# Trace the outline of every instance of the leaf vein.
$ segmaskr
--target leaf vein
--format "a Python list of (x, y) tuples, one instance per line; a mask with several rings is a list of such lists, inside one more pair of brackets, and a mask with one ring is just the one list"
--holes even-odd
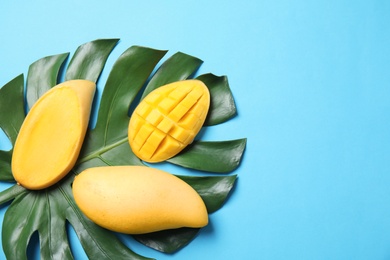
[(106, 160), (101, 156), (97, 157), (104, 163), (108, 166), (114, 166)]
[(124, 143), (129, 139), (126, 137), (125, 137), (109, 145), (104, 146), (89, 154), (79, 160), (76, 165), (78, 165), (90, 160), (94, 158), (97, 158), (102, 154)]
[(49, 229), (48, 236), (49, 251), (50, 253), (51, 259), (54, 259), (54, 255), (52, 249), (52, 244), (51, 233), (52, 235), (51, 224), (52, 219), (51, 216), (51, 205), (48, 192), (45, 192), (46, 198), (46, 202), (48, 209), (47, 207), (48, 220), (49, 220), (47, 224), (48, 226), (48, 231)]

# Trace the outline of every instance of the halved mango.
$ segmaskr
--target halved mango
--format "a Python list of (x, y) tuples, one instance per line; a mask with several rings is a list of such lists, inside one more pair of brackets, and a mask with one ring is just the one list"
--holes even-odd
[(23, 187), (34, 190), (46, 188), (57, 182), (67, 174), (75, 164), (81, 148), (89, 121), (91, 107), (96, 87), (95, 83), (87, 80), (72, 80), (59, 84), (51, 89), (38, 99), (27, 115), (22, 125), (15, 144), (12, 159), (12, 170), (15, 180)]
[(163, 171), (145, 166), (106, 166), (86, 169), (75, 177), (72, 188), (75, 201), (81, 211), (93, 222), (109, 230), (129, 234), (139, 234), (183, 227), (199, 228), (208, 224), (208, 216), (205, 204), (196, 191), (185, 182), (173, 175)]
[(176, 155), (192, 142), (202, 127), (207, 115), (210, 104), (210, 95), (207, 87), (201, 80), (184, 80), (162, 86), (149, 93), (140, 103), (136, 108), (130, 119), (128, 130), (129, 143), (134, 153), (141, 159), (147, 162), (160, 162), (168, 159)]

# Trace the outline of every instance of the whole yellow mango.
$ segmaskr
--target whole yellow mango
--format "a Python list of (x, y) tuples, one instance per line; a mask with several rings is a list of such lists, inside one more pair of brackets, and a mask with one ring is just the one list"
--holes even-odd
[(176, 155), (192, 142), (200, 130), (206, 118), (210, 104), (210, 95), (207, 87), (201, 80), (184, 80), (165, 85), (156, 89), (148, 94), (140, 103), (136, 108), (130, 119), (128, 130), (129, 143), (136, 156), (147, 162), (160, 162), (168, 159)]
[(107, 166), (101, 167), (89, 168), (76, 176), (72, 186), (73, 193), (75, 201), (81, 211), (93, 222), (109, 230), (129, 234), (139, 234), (183, 227), (199, 228), (208, 224), (208, 215), (204, 202), (195, 190), (185, 182), (171, 174), (163, 171), (145, 166)]
[(48, 187), (55, 183), (65, 176), (75, 164), (81, 148), (88, 125), (91, 107), (96, 87), (95, 83), (87, 80), (71, 80), (55, 86), (38, 99), (27, 115), (22, 125), (16, 140), (12, 157), (12, 172), (15, 179), (20, 185), (26, 188), (36, 190)]

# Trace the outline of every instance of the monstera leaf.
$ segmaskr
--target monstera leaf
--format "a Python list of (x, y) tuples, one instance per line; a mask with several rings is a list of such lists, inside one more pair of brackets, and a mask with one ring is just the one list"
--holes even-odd
[[(126, 165), (146, 165), (132, 153), (127, 140), (127, 129), (130, 115), (137, 104), (150, 91), (168, 83), (193, 77), (203, 62), (198, 58), (179, 52), (162, 61), (167, 52), (139, 46), (131, 46), (115, 62), (105, 83), (97, 114), (96, 126), (88, 130), (76, 165), (63, 180), (44, 190), (32, 191), (15, 184), (0, 193), (0, 204), (8, 203), (2, 226), (2, 240), (4, 252), (8, 259), (27, 259), (26, 249), (33, 234), (38, 233), (40, 244), (41, 259), (73, 259), (66, 231), (68, 223), (72, 226), (87, 256), (91, 259), (149, 259), (134, 252), (114, 233), (96, 225), (83, 215), (74, 202), (71, 187), (74, 177), (84, 169), (97, 166)], [(65, 80), (76, 79), (87, 79), (99, 83), (99, 77), (113, 48), (117, 45), (119, 39), (100, 39), (78, 46), (66, 69), (65, 63), (70, 53), (44, 57), (30, 65), (26, 82), (26, 94), (24, 76), (20, 74), (0, 89), (0, 126), (13, 146), (25, 116), (25, 108), (29, 109), (47, 90), (59, 83), (60, 75), (65, 75)], [(238, 167), (246, 145), (246, 138), (236, 140), (220, 141), (196, 141), (167, 163), (199, 171), (204, 175), (178, 176), (194, 188), (205, 202), (208, 212), (212, 213), (222, 207), (238, 176), (229, 174)], [(210, 110), (205, 123), (208, 127), (226, 122), (236, 114), (234, 101), (226, 76), (219, 77), (212, 74), (205, 74), (196, 77), (209, 87), (211, 98)], [(187, 245), (198, 233), (200, 229), (182, 228), (134, 236), (137, 241), (162, 252), (171, 253)], [(6, 151), (0, 150), (0, 181), (14, 182), (11, 168), (12, 150)], [(161, 66), (155, 68), (161, 61)]]

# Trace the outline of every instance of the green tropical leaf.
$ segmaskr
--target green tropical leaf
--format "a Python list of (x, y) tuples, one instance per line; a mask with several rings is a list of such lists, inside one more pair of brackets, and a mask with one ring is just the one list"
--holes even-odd
[(149, 93), (157, 88), (162, 86), (176, 81), (185, 80), (196, 72), (203, 62), (203, 61), (195, 57), (186, 54), (181, 52), (178, 52), (170, 57), (169, 59), (162, 64), (154, 75), (145, 89), (142, 95), (141, 100)]
[[(119, 57), (111, 69), (102, 94), (98, 110), (96, 126), (88, 130), (80, 155), (74, 168), (63, 180), (49, 188), (39, 191), (30, 191), (16, 184), (0, 193), (0, 205), (12, 201), (5, 213), (2, 233), (3, 237), (2, 242), (7, 259), (27, 259), (26, 250), (32, 236), (37, 233), (39, 237), (41, 259), (73, 259), (65, 227), (70, 224), (78, 237), (89, 259), (148, 259), (133, 252), (113, 233), (94, 224), (81, 213), (74, 201), (71, 186), (74, 176), (83, 170), (91, 167), (117, 165), (145, 165), (131, 150), (127, 140), (129, 116), (139, 100), (151, 91), (165, 84), (193, 77), (202, 63), (201, 59), (179, 52), (174, 54), (156, 68), (158, 64), (167, 52), (139, 46), (131, 46)], [(79, 46), (65, 69), (64, 63), (68, 53), (44, 57), (30, 65), (27, 79), (26, 96), (28, 107), (32, 106), (40, 96), (56, 84), (62, 70), (66, 70), (65, 79), (85, 79), (97, 82), (109, 55), (119, 39), (100, 39)], [(212, 142), (196, 141), (168, 162), (205, 173), (210, 172), (227, 173), (237, 168), (245, 149), (246, 139)], [(0, 125), (13, 145), (25, 116), (23, 91), (24, 87), (23, 75), (19, 75), (0, 89)], [(226, 76), (219, 77), (212, 74), (205, 74), (197, 77), (208, 85), (211, 96), (211, 105), (205, 125), (211, 126), (225, 122), (236, 114), (233, 98)], [(237, 175), (229, 176), (178, 176), (195, 189), (203, 199), (210, 214), (223, 206), (234, 185)], [(170, 253), (183, 247), (196, 237), (200, 229), (182, 228), (134, 236), (139, 242), (163, 252)], [(14, 181), (11, 170), (12, 150), (0, 152), (0, 181)]]
[(58, 75), (61, 67), (66, 59), (70, 53), (65, 53), (63, 54), (55, 55), (42, 58), (31, 64), (29, 68), (27, 79), (27, 88), (26, 99), (28, 107), (29, 108), (33, 107), (32, 106), (44, 93), (57, 84)]
[(186, 182), (196, 190), (202, 198), (207, 208), (208, 213), (212, 213), (216, 211), (222, 207), (226, 200), (236, 180), (237, 175), (233, 175), (229, 176), (200, 176), (202, 177), (194, 176), (177, 176)]
[(209, 73), (198, 76), (197, 79), (201, 80), (209, 88), (211, 99), (209, 112), (204, 125), (209, 126), (216, 125), (225, 122), (230, 119), (236, 115), (236, 108), (233, 96), (230, 89), (227, 77), (223, 76), (219, 77), (213, 74)]
[[(54, 214), (58, 216), (61, 212), (54, 212), (49, 201), (48, 191), (41, 192), (27, 192), (17, 196), (8, 209), (4, 217), (4, 223), (8, 224), (3, 226), (2, 233), (4, 251), (8, 259), (27, 259), (26, 248), (33, 233), (38, 230), (39, 231), (41, 247), (41, 259), (61, 259), (72, 259), (70, 248), (66, 238), (65, 224), (65, 220), (60, 217), (53, 218), (48, 222), (48, 214)], [(52, 232), (56, 232), (57, 236), (51, 236)], [(50, 237), (55, 239), (47, 241)]]
[(246, 144), (246, 138), (242, 139), (226, 141), (210, 142), (195, 141), (181, 153), (167, 161), (184, 167), (198, 170), (219, 173), (227, 173), (233, 171), (239, 166)]
[(120, 39), (101, 39), (86, 43), (78, 47), (69, 64), (65, 76), (65, 80), (78, 79), (84, 79), (92, 81), (96, 83), (98, 79), (109, 55), (119, 40)]
[(15, 142), (17, 135), (25, 117), (24, 108), (24, 98), (23, 94), (24, 86), (24, 79), (23, 75), (19, 75), (5, 85), (0, 89), (0, 127), (5, 133), (10, 140), (13, 146)]

